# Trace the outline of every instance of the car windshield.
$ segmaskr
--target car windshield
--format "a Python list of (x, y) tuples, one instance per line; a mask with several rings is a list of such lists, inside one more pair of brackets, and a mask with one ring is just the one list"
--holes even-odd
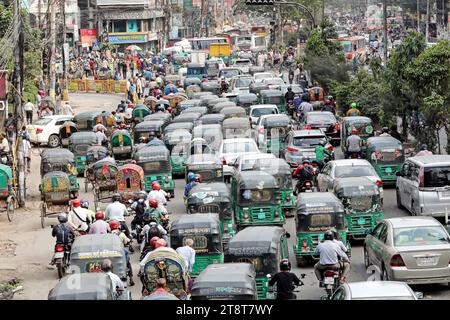
[(320, 114), (307, 114), (307, 121), (308, 123), (325, 122), (336, 122), (336, 118), (331, 114), (324, 113)]
[(256, 117), (260, 117), (264, 115), (274, 114), (278, 114), (278, 113), (277, 109), (273, 108), (256, 108), (258, 109), (253, 109), (252, 112), (251, 116)]
[(44, 126), (48, 124), (52, 121), (52, 118), (43, 118), (39, 119), (33, 122), (33, 125)]
[(420, 227), (400, 228), (395, 228), (393, 234), (394, 238), (394, 246), (410, 246), (433, 245), (446, 244), (450, 243), (450, 240), (444, 228), (440, 226), (424, 226)]
[(239, 75), (239, 71), (237, 70), (224, 70), (220, 71), (220, 77), (231, 78), (235, 76)]
[(230, 143), (224, 143), (223, 148), (223, 152), (224, 154), (233, 153), (242, 153), (253, 152), (257, 152), (258, 150), (255, 144), (254, 143), (246, 142), (232, 142)]
[(307, 147), (316, 146), (320, 144), (318, 143), (326, 143), (326, 137), (324, 136), (309, 136), (307, 137), (294, 137), (293, 141), (293, 145), (295, 146), (302, 147)]
[(377, 174), (371, 166), (363, 165), (357, 165), (355, 166), (337, 166), (335, 170), (335, 177), (337, 178), (354, 177), (371, 176), (375, 176)]
[(424, 186), (427, 187), (439, 187), (450, 186), (450, 167), (425, 167), (424, 172)]
[(241, 79), (237, 79), (235, 86), (238, 88), (245, 87), (249, 87), (252, 82), (252, 78), (239, 78)]

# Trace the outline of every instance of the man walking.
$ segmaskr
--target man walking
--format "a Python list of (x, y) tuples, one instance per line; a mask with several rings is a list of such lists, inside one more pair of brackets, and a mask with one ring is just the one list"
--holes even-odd
[(29, 99), (25, 105), (24, 104), (24, 109), (26, 113), (26, 115), (27, 123), (30, 124), (32, 123), (33, 115), (33, 114), (35, 107), (33, 103), (32, 104), (30, 100)]

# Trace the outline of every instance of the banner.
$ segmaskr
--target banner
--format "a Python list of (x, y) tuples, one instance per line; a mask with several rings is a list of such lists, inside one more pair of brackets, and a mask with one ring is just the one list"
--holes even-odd
[(87, 46), (91, 47), (93, 43), (97, 41), (97, 33), (96, 29), (80, 29), (80, 34), (82, 46)]

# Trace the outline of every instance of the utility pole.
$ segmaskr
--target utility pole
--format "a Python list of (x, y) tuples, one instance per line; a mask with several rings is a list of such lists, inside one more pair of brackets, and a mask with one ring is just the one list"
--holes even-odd
[(42, 27), (41, 11), (41, 8), (42, 0), (38, 0), (38, 27), (41, 31)]
[(430, 14), (430, 0), (427, 0), (426, 15), (426, 34), (425, 32), (426, 42), (430, 41), (429, 40), (429, 30)]
[(55, 91), (56, 79), (56, 23), (55, 18), (56, 14), (55, 9), (56, 11), (55, 0), (49, 0), (50, 20), (50, 37), (51, 41), (50, 60), (50, 78), (49, 95), (53, 102), (56, 102), (56, 95)]
[(388, 52), (387, 37), (387, 0), (383, 0), (383, 62), (385, 67), (387, 64), (387, 56)]
[(62, 56), (63, 74), (62, 95), (62, 100), (67, 101), (69, 100), (68, 88), (67, 69), (67, 63), (66, 63), (68, 51), (66, 48), (66, 46), (68, 50), (68, 44), (66, 44), (66, 18), (65, 5), (65, 1), (60, 1), (60, 9), (62, 17)]

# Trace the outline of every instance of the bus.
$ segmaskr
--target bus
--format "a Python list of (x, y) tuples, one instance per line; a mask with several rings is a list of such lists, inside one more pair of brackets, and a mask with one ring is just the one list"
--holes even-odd
[(344, 37), (338, 38), (338, 40), (344, 52), (345, 56), (346, 59), (351, 60), (356, 56), (357, 57), (365, 57), (366, 51), (366, 40), (364, 36), (352, 36), (348, 37)]
[(227, 43), (227, 38), (223, 37), (213, 37), (209, 38), (195, 38), (189, 39), (190, 44), (191, 42), (192, 50), (196, 51), (200, 51), (209, 52), (209, 48), (212, 43)]
[(260, 35), (266, 35), (268, 34), (267, 30), (265, 26), (253, 26), (252, 28), (251, 26), (249, 30), (251, 34)]

